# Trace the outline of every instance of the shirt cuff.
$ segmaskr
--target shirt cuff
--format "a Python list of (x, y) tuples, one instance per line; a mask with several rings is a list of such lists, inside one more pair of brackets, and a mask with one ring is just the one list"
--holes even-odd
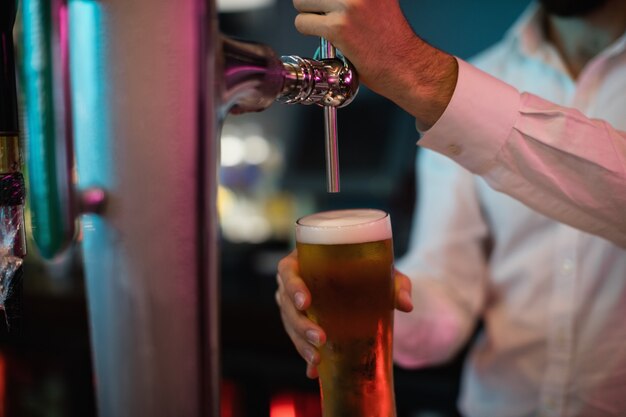
[(478, 174), (483, 174), (494, 165), (497, 154), (507, 139), (519, 115), (520, 95), (516, 89), (458, 58), (457, 59), (459, 67), (457, 84), (450, 102), (439, 120), (425, 132), (418, 142), (420, 146), (436, 151), (449, 157), (472, 172)]

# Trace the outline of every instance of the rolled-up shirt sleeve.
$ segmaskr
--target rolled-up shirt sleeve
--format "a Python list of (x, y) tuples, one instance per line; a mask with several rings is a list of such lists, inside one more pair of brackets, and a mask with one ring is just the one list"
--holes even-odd
[(617, 130), (605, 121), (588, 118), (578, 110), (557, 105), (532, 94), (519, 92), (514, 88), (459, 59), (459, 76), (454, 94), (445, 112), (433, 127), (424, 133), (418, 144), (447, 156), (472, 172), (483, 177), (492, 188), (510, 195), (533, 209), (561, 222), (607, 239), (622, 247), (626, 247), (626, 132)]

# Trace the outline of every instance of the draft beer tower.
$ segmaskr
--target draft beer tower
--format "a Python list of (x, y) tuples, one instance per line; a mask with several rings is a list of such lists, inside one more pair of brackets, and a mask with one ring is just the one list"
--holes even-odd
[[(56, 138), (53, 145), (38, 148), (50, 148), (58, 160), (46, 155), (40, 158), (55, 166), (36, 178), (31, 187), (47, 191), (38, 194), (58, 197), (59, 203), (50, 211), (50, 204), (34, 205), (33, 222), (48, 220), (47, 237), (39, 237), (38, 250), (46, 258), (58, 257), (79, 232), (85, 270), (99, 416), (104, 417), (145, 416), (218, 416), (219, 353), (218, 344), (219, 295), (216, 199), (219, 131), (225, 114), (260, 111), (277, 101), (339, 107), (350, 103), (358, 87), (355, 71), (345, 60), (333, 58), (314, 60), (294, 56), (279, 58), (266, 46), (232, 40), (219, 34), (215, 5), (213, 0), (23, 0), (25, 55), (23, 65), (26, 70), (26, 112), (30, 127), (49, 126), (40, 136)], [(335, 124), (331, 110), (327, 120)], [(49, 105), (39, 107), (44, 97)], [(29, 161), (29, 171), (38, 168)], [(77, 218), (81, 227), (73, 227)]]

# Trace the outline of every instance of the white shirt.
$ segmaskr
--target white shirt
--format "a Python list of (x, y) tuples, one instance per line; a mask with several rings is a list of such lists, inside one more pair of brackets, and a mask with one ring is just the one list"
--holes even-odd
[[(439, 363), (451, 357), (467, 340), (481, 317), (484, 325), (469, 354), (463, 374), (460, 408), (467, 417), (579, 416), (583, 417), (626, 416), (626, 251), (610, 241), (552, 220), (489, 186), (502, 186), (528, 203), (581, 228), (595, 231), (625, 246), (622, 213), (616, 206), (626, 191), (608, 180), (604, 173), (620, 166), (610, 148), (624, 146), (623, 137), (598, 144), (595, 135), (580, 139), (556, 138), (543, 134), (544, 130), (566, 133), (570, 125), (587, 127), (588, 121), (577, 113), (516, 91), (461, 63), (459, 83), (449, 108), (419, 142), (441, 150), (484, 177), (475, 176), (446, 157), (427, 150), (420, 152), (418, 167), (420, 186), (416, 221), (408, 254), (396, 266), (413, 280), (413, 313), (396, 313), (394, 359), (402, 366), (417, 367)], [(557, 104), (578, 108), (582, 113), (608, 121), (617, 129), (626, 129), (626, 58), (624, 37), (591, 63), (575, 83), (565, 72), (556, 52), (541, 37), (537, 8), (532, 7), (500, 43), (476, 59), (475, 65), (525, 92), (537, 94)], [(478, 122), (463, 118), (463, 101), (477, 93), (481, 98), (470, 102), (482, 112)], [(620, 134), (605, 126), (609, 138)], [(476, 104), (492, 96), (490, 105)], [(589, 209), (600, 210), (597, 217)]]
[(626, 34), (589, 63), (575, 82), (570, 78), (555, 49), (544, 42), (537, 22), (529, 24), (528, 17), (515, 27), (504, 42), (477, 60), (477, 66), (509, 84), (504, 83), (459, 60), (459, 78), (452, 100), (439, 121), (424, 135), (419, 144), (448, 156), (472, 172), (480, 175), (494, 188), (513, 196), (536, 210), (562, 222), (604, 237), (626, 248), (626, 116), (624, 101), (626, 94)]

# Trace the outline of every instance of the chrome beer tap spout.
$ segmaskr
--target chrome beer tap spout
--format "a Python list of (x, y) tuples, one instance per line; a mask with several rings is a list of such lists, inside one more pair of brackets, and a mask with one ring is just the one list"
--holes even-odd
[(336, 109), (348, 105), (356, 96), (359, 86), (357, 73), (351, 63), (342, 57), (338, 57), (334, 47), (323, 38), (319, 51), (320, 59), (303, 58), (298, 56), (284, 56), (279, 59), (271, 48), (263, 45), (239, 41), (226, 37), (222, 37), (223, 81), (221, 116), (224, 117), (229, 112), (235, 114), (264, 110), (276, 100), (288, 104), (315, 104), (324, 107), (324, 112), (327, 188), (328, 192), (339, 192), (339, 172), (337, 114)]
[(291, 104), (295, 103), (314, 104), (339, 108), (348, 105), (355, 97), (359, 89), (358, 77), (356, 71), (350, 62), (342, 58), (332, 58), (316, 59), (302, 58), (298, 56), (283, 56), (282, 59), (285, 73), (283, 88), (278, 98), (279, 101)]
[(285, 67), (288, 71), (280, 100), (290, 103), (317, 104), (324, 107), (325, 142), (327, 185), (327, 191), (333, 193), (340, 192), (338, 144), (337, 108), (345, 106), (353, 100), (358, 91), (358, 79), (356, 71), (350, 62), (342, 58), (338, 58), (336, 51), (332, 44), (321, 38), (319, 52), (320, 60), (313, 60), (305, 59), (295, 56), (283, 57)]
[(358, 93), (358, 78), (355, 70), (350, 62), (342, 58), (314, 59), (295, 56), (284, 56), (279, 58), (271, 48), (264, 45), (238, 40), (222, 36), (223, 86), (221, 97), (223, 115), (229, 112), (234, 114), (261, 111), (268, 107), (275, 101), (291, 104), (316, 104), (321, 106), (342, 107), (350, 103)]

